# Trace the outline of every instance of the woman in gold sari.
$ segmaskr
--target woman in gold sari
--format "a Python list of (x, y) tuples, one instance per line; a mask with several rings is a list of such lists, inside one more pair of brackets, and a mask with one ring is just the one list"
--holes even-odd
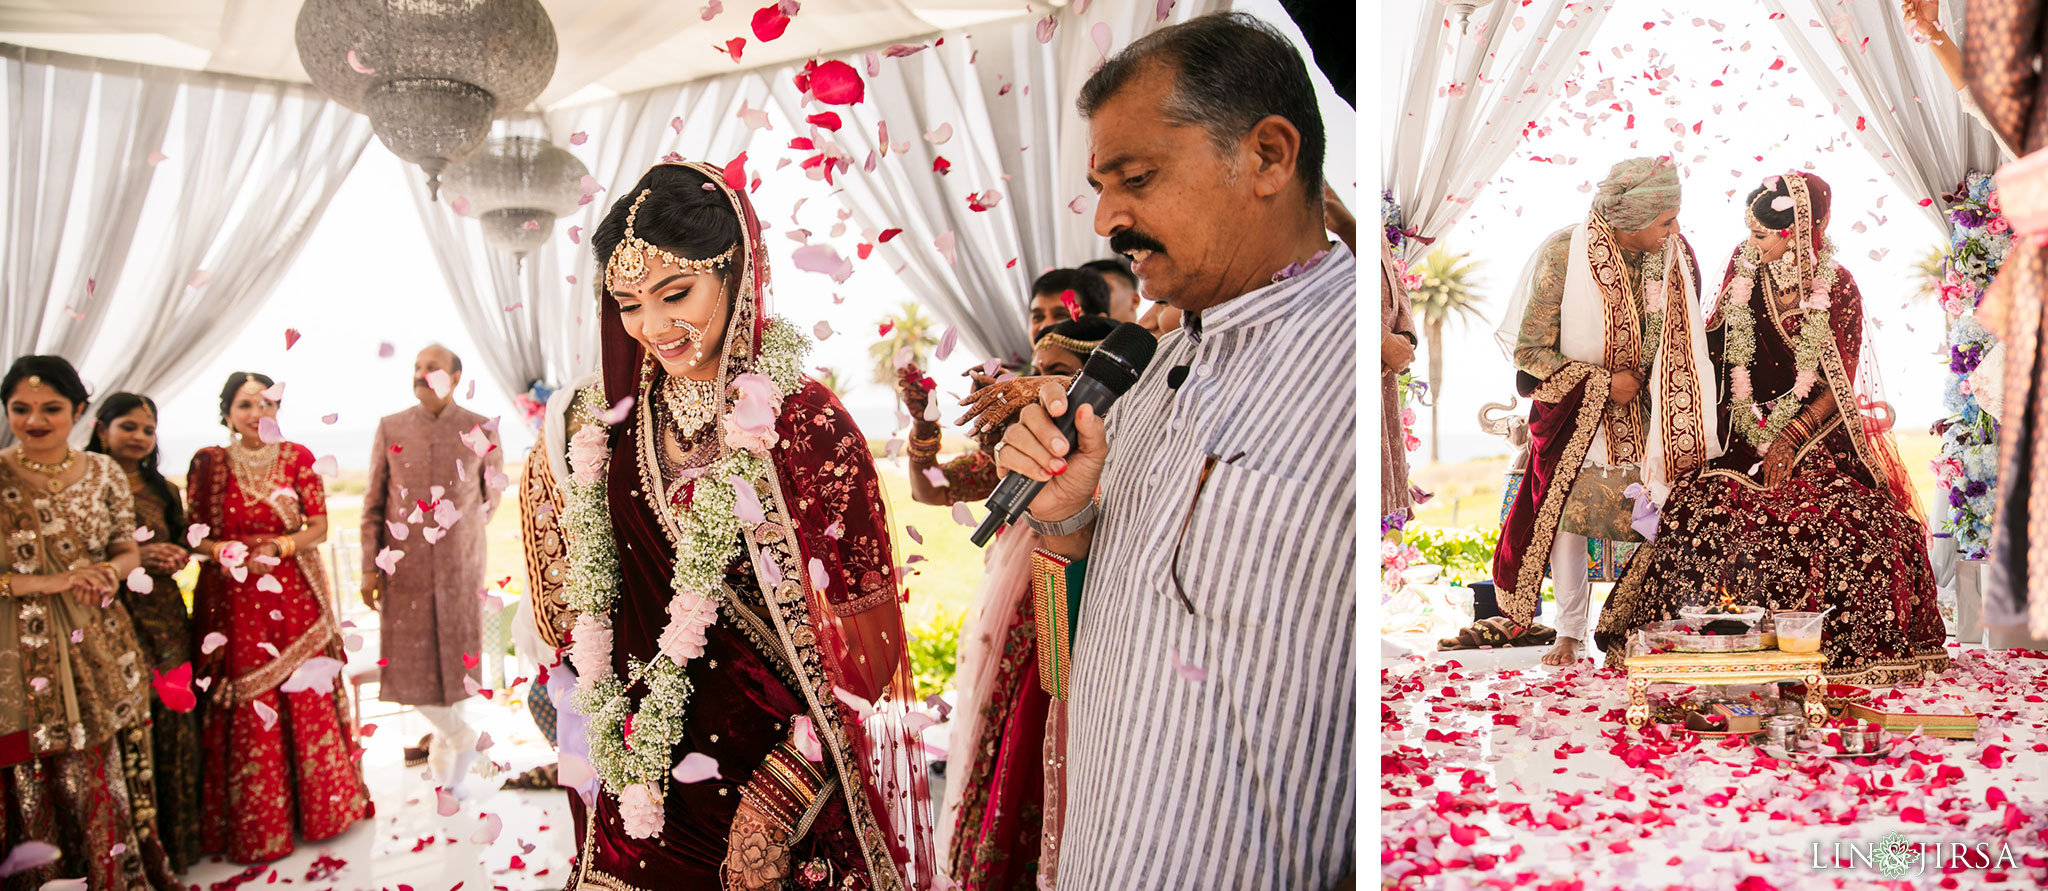
[[(91, 889), (180, 889), (155, 832), (149, 700), (151, 675), (137, 644), (131, 616), (115, 592), (139, 565), (132, 503), (123, 473), (112, 458), (72, 450), (67, 439), (89, 396), (70, 363), (55, 356), (29, 356), (16, 361), (0, 383), (11, 429), (20, 442), (0, 452), (0, 534), (6, 544), (6, 566), (0, 566), (0, 850), (45, 851), (48, 856), (27, 858), (32, 867), (1, 880), (8, 891), (26, 891), (60, 878), (81, 878)], [(159, 683), (166, 699), (191, 707), (190, 689)]]

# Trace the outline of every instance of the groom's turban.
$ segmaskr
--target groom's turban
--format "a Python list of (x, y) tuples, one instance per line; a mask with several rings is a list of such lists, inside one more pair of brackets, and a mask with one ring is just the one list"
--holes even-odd
[(1669, 158), (1638, 158), (1617, 163), (1598, 187), (1592, 210), (1617, 231), (1632, 232), (1647, 228), (1659, 215), (1678, 210), (1680, 205), (1680, 185), (1676, 165)]

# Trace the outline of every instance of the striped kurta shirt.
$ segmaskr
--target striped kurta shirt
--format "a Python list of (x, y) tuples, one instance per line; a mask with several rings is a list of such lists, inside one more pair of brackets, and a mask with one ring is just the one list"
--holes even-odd
[[(1311, 270), (1204, 311), (1198, 322), (1166, 337), (1140, 381), (1109, 413), (1110, 449), (1072, 656), (1067, 801), (1058, 880), (1062, 891), (1323, 889), (1354, 868), (1354, 670), (1356, 272), (1354, 257), (1340, 243)], [(1167, 384), (1175, 366), (1189, 369), (1177, 391)]]

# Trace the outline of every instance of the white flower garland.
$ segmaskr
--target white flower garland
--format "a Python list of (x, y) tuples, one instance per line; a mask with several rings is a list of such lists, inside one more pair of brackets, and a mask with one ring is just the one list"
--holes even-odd
[[(619, 796), (627, 833), (636, 838), (653, 837), (664, 823), (663, 791), (670, 772), (669, 755), (683, 737), (692, 687), (683, 666), (702, 655), (706, 629), (716, 621), (725, 568), (745, 552), (736, 507), (740, 497), (736, 480), (756, 487), (768, 478), (774, 432), (740, 431), (727, 420), (728, 447), (695, 482), (691, 505), (676, 518), (683, 534), (671, 581), (669, 621), (659, 639), (658, 652), (650, 661), (634, 661), (623, 679), (612, 673), (612, 610), (622, 583), (604, 483), (611, 455), (603, 448), (604, 426), (594, 420), (607, 409), (601, 385), (593, 385), (578, 396), (587, 420), (569, 449), (574, 471), (568, 484), (563, 520), (570, 572), (564, 597), (578, 612), (570, 656), (579, 677), (573, 705), (587, 717), (591, 763), (605, 788)], [(803, 384), (802, 367), (810, 346), (792, 325), (778, 318), (767, 327), (753, 370), (773, 383), (770, 417), (779, 416), (781, 401)], [(637, 680), (648, 690), (635, 711), (627, 692)]]
[(1760, 451), (1765, 453), (1796, 417), (1818, 379), (1820, 359), (1833, 335), (1830, 318), (1831, 289), (1839, 279), (1832, 240), (1823, 239), (1821, 249), (1813, 256), (1815, 272), (1801, 306), (1807, 311), (1797, 340), (1793, 345), (1796, 376), (1792, 389), (1768, 402), (1768, 411), (1754, 400), (1750, 366), (1756, 357), (1755, 317), (1747, 302), (1759, 268), (1760, 253), (1754, 245), (1745, 245), (1739, 255), (1736, 275), (1731, 278), (1719, 300), (1727, 327), (1726, 358), (1731, 368), (1731, 415), (1751, 415), (1756, 423), (1735, 423), (1734, 427)]

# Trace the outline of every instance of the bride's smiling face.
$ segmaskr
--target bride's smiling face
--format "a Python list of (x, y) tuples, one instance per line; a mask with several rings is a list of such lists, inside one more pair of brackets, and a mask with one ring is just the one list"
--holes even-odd
[(727, 285), (720, 269), (695, 275), (650, 255), (645, 275), (637, 282), (623, 284), (609, 293), (619, 308), (621, 322), (627, 333), (656, 358), (669, 376), (708, 380), (717, 373), (731, 301), (727, 299)]

